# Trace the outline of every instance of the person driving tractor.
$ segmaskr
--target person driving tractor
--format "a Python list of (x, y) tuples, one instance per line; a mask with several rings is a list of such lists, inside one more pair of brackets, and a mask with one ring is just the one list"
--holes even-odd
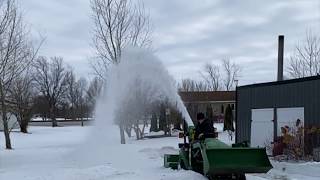
[(214, 129), (214, 128), (208, 119), (205, 118), (204, 114), (200, 112), (200, 113), (197, 114), (197, 122), (198, 122), (195, 129), (195, 133), (194, 138), (195, 140), (199, 140), (204, 138), (208, 136), (209, 134), (213, 134), (215, 130)]

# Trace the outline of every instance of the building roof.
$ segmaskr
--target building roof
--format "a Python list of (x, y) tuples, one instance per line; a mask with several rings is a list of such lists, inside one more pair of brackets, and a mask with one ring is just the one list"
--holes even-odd
[(199, 92), (179, 92), (179, 94), (181, 98), (184, 103), (201, 102), (218, 102), (235, 101), (235, 91), (201, 91)]
[(316, 75), (318, 76), (313, 76), (300, 78), (285, 80), (279, 81), (265, 82), (266, 83), (251, 84), (237, 87), (240, 89), (253, 87), (270, 86), (280, 85), (285, 84), (296, 83), (308, 81), (320, 80), (320, 75)]

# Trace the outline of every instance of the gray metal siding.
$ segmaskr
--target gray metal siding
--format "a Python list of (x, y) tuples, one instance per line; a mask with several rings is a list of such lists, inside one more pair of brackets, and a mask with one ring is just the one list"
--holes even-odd
[(237, 142), (250, 141), (251, 121), (251, 109), (269, 108), (294, 107), (304, 107), (305, 113), (305, 127), (315, 125), (320, 126), (320, 79), (316, 79), (318, 80), (313, 80), (282, 84), (270, 85), (267, 84), (259, 86), (239, 87), (237, 91), (238, 92), (237, 119)]

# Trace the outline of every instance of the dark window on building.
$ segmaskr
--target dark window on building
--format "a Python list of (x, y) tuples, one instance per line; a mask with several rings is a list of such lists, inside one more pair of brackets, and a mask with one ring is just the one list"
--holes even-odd
[(225, 106), (221, 105), (221, 113), (224, 114), (224, 107)]

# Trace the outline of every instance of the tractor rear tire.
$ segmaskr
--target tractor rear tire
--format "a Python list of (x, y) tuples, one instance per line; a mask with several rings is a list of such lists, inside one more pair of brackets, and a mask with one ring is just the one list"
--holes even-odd
[(180, 159), (179, 165), (180, 163), (180, 168), (184, 169), (185, 170), (186, 170), (186, 166), (184, 162), (182, 162), (184, 161)]

